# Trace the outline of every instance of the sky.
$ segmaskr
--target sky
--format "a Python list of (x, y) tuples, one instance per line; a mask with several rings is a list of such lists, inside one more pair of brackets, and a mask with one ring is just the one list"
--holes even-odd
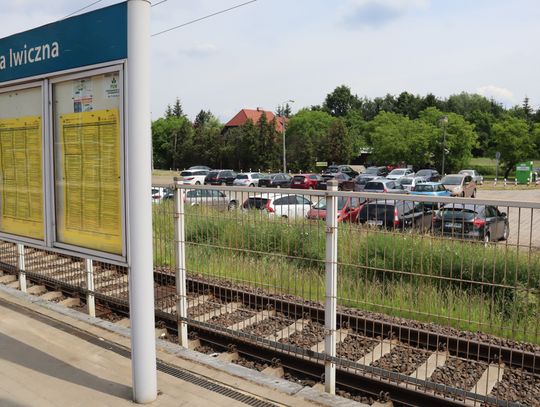
[[(494, 99), (508, 107), (521, 103), (527, 95), (534, 108), (540, 108), (540, 54), (536, 43), (540, 35), (540, 2), (536, 0), (258, 0), (251, 4), (152, 38), (151, 110), (153, 120), (162, 116), (167, 106), (180, 98), (184, 111), (192, 120), (201, 109), (209, 110), (225, 123), (243, 108), (262, 108), (273, 111), (286, 100), (294, 100), (293, 111), (318, 104), (337, 86), (345, 84), (358, 96), (372, 98), (405, 91), (422, 95), (430, 93), (443, 98), (461, 92), (478, 93)], [(2, 2), (0, 38), (58, 20), (75, 11), (90, 4), (96, 0), (11, 0)], [(155, 33), (242, 3), (247, 0), (168, 0), (152, 8), (152, 32)], [(114, 4), (119, 0), (102, 0), (85, 11)]]

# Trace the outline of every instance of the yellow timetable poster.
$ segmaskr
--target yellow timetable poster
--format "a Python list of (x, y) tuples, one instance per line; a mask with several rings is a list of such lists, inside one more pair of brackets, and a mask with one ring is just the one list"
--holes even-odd
[(62, 220), (59, 224), (58, 236), (62, 242), (116, 254), (122, 254), (122, 227), (120, 163), (120, 130), (118, 109), (111, 109), (60, 115), (62, 162), (62, 181), (59, 186), (63, 189), (63, 207), (61, 211)]
[(23, 117), (6, 119), (0, 119), (0, 160), (1, 216), (0, 231), (42, 240), (44, 236), (43, 213), (42, 162), (42, 133), (40, 116)]

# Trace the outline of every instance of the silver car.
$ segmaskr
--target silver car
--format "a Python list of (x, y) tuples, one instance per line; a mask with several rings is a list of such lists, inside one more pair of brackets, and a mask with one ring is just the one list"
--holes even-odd
[(423, 183), (427, 181), (424, 177), (418, 177), (414, 176), (412, 177), (403, 177), (396, 181), (399, 182), (403, 187), (403, 188), (409, 192), (415, 190), (417, 184)]
[(243, 186), (254, 187), (259, 185), (259, 180), (262, 176), (262, 174), (257, 172), (247, 172), (245, 173), (241, 173), (237, 174), (237, 175), (233, 182), (233, 186)]
[(363, 192), (387, 193), (405, 193), (409, 192), (404, 189), (404, 188), (398, 181), (386, 179), (376, 179), (368, 182), (365, 186)]
[(225, 192), (216, 190), (195, 189), (191, 190), (188, 190), (185, 195), (185, 205), (198, 206), (202, 205), (211, 207), (216, 209), (227, 210), (235, 209), (238, 205), (238, 201), (231, 199)]
[(470, 175), (471, 176), (473, 181), (477, 184), (483, 185), (483, 176), (478, 173), (478, 171), (474, 170), (467, 169), (459, 171), (459, 174), (468, 175)]
[(396, 168), (391, 171), (386, 177), (388, 179), (392, 180), (396, 180), (402, 177), (407, 177), (414, 176), (414, 172), (412, 169), (408, 168)]

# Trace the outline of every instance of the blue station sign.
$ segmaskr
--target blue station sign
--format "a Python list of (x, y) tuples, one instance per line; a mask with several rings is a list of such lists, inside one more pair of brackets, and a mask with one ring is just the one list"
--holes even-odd
[(117, 60), (125, 59), (127, 55), (127, 1), (115, 5), (66, 19), (4, 38), (0, 39), (0, 83), (30, 77)]

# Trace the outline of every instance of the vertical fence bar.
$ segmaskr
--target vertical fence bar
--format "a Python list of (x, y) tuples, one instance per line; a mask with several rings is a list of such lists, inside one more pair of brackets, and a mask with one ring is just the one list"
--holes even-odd
[(18, 242), (17, 246), (18, 260), (18, 265), (17, 263), (19, 275), (19, 287), (22, 292), (26, 292), (27, 291), (25, 260), (24, 245)]
[[(326, 203), (327, 207), (326, 218), (326, 241), (325, 264), (325, 352), (328, 357), (336, 357), (336, 329), (337, 287), (337, 242), (338, 238), (337, 223), (338, 212), (337, 209), (337, 197), (326, 195)], [(325, 362), (325, 391), (331, 394), (335, 394), (336, 366), (334, 362), (327, 360)], [(337, 181), (331, 179), (327, 184), (327, 191), (338, 191), (338, 186)]]
[(95, 303), (94, 284), (94, 280), (93, 259), (85, 259), (86, 284), (87, 286), (87, 303), (88, 313), (90, 317), (96, 317), (95, 308)]
[(184, 198), (185, 190), (178, 187), (178, 181), (175, 176), (174, 202), (175, 206), (174, 217), (174, 223), (176, 267), (175, 268), (176, 286), (177, 302), (176, 306), (178, 326), (178, 337), (180, 346), (187, 348), (188, 344), (187, 313), (186, 282), (185, 242), (185, 225)]

